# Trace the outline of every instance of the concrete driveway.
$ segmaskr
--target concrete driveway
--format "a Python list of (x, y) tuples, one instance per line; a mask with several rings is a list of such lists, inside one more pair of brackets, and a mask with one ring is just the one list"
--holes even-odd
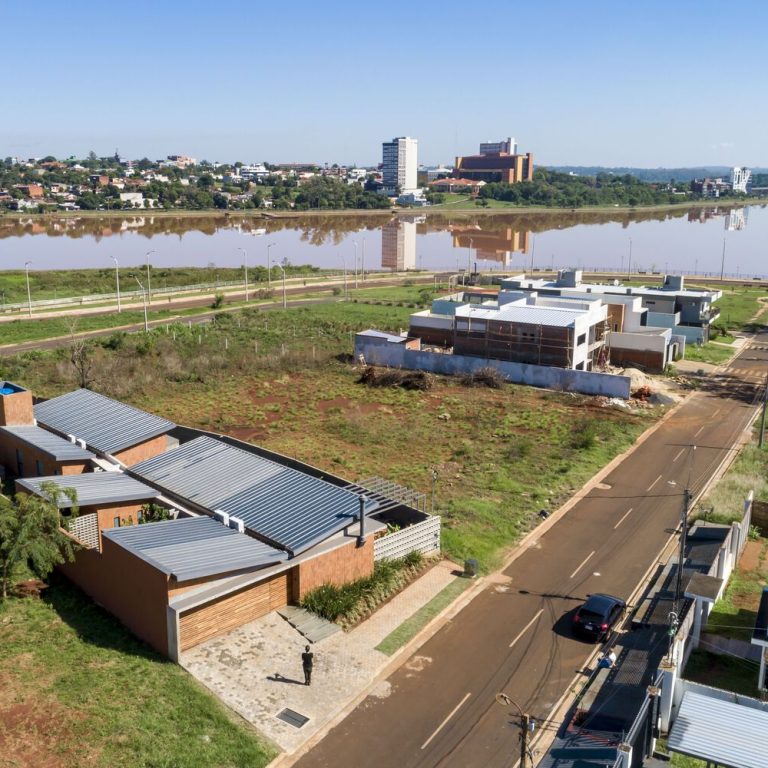
[[(453, 564), (441, 561), (350, 633), (340, 632), (312, 646), (314, 667), (311, 686), (305, 687), (300, 655), (308, 641), (275, 611), (219, 638), (210, 640), (184, 653), (180, 664), (230, 707), (247, 720), (285, 752), (292, 753), (327, 726), (369, 687), (379, 673), (393, 658), (374, 649), (387, 636), (455, 579)], [(276, 718), (285, 707), (310, 718), (300, 729)], [(367, 693), (386, 697), (389, 692), (389, 683), (383, 683)]]

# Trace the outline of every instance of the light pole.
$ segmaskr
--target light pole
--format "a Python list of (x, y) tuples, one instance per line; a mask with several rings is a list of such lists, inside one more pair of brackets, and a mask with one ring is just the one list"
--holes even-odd
[(135, 275), (135, 279), (139, 286), (142, 292), (144, 313), (144, 327), (145, 333), (149, 331), (148, 322), (147, 299), (147, 293), (139, 279)]
[(271, 290), (271, 271), (270, 252), (270, 248), (277, 244), (273, 242), (266, 245), (267, 251), (267, 258), (268, 280), (268, 290)]
[(762, 413), (758, 447), (762, 449), (764, 445), (766, 421), (766, 412), (768, 409), (768, 375), (766, 375), (766, 382), (764, 391)]
[(631, 273), (632, 251), (632, 238), (629, 238), (629, 252), (628, 261), (627, 276), (627, 280), (631, 280)]
[(109, 257), (112, 259), (115, 265), (116, 281), (117, 307), (118, 314), (121, 312), (121, 299), (120, 295), (119, 272), (119, 266), (118, 259), (113, 256)]
[(26, 283), (28, 298), (28, 315), (30, 319), (32, 317), (31, 294), (29, 276), (29, 266), (34, 262), (28, 261), (25, 264)]
[(344, 256), (342, 252), (341, 257), (343, 265), (343, 278), (344, 298), (346, 301), (347, 297), (347, 278), (346, 261)]
[(473, 243), (473, 239), (469, 238), (468, 260), (467, 275), (467, 280), (471, 274), (471, 262)]
[(520, 738), (521, 743), (520, 750), (520, 768), (526, 768), (528, 757), (527, 741), (529, 732), (533, 730), (532, 726), (533, 724), (529, 715), (523, 711), (519, 704), (510, 698), (506, 693), (501, 692), (496, 694), (495, 698), (497, 702), (503, 706), (508, 706), (512, 705), (517, 709), (520, 719), (520, 727), (521, 731)]
[(241, 247), (237, 249), (243, 253), (244, 263), (244, 277), (245, 297), (245, 301), (248, 302), (249, 300), (248, 272), (247, 251)]
[(147, 295), (149, 303), (151, 303), (151, 279), (149, 259), (150, 255), (157, 252), (154, 250), (149, 250), (145, 255), (146, 262), (147, 282)]
[(535, 235), (532, 234), (531, 239), (531, 262), (530, 269), (532, 275), (534, 268), (535, 241)]
[(275, 261), (273, 261), (274, 264), (281, 269), (282, 275), (282, 300), (283, 310), (287, 309), (286, 288), (286, 278), (285, 269), (282, 265)]
[(365, 275), (364, 263), (365, 255), (365, 236), (362, 239), (362, 244), (361, 267), (361, 273), (362, 279), (364, 282), (366, 278)]
[(354, 262), (353, 266), (354, 272), (354, 286), (356, 290), (358, 287), (358, 244), (356, 240), (353, 241), (354, 249)]
[(726, 239), (724, 236), (723, 241), (723, 245), (721, 263), (721, 267), (720, 280), (722, 284), (724, 277), (724, 267), (726, 247)]

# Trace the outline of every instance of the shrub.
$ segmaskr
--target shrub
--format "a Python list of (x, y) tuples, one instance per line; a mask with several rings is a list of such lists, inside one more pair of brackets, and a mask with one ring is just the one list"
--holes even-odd
[(597, 430), (595, 424), (589, 421), (581, 421), (574, 424), (573, 433), (571, 439), (571, 447), (580, 450), (586, 450), (594, 447), (597, 441)]
[(461, 384), (472, 387), (477, 386), (484, 386), (495, 389), (500, 389), (506, 380), (501, 372), (496, 368), (492, 366), (485, 366), (461, 377)]
[(211, 304), (211, 308), (218, 309), (224, 305), (225, 298), (223, 293), (216, 293), (213, 301)]

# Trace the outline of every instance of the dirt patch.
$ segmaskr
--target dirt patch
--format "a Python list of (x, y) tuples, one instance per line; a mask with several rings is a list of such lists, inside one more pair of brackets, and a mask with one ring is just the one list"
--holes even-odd
[(758, 571), (760, 564), (760, 556), (764, 543), (762, 539), (757, 541), (748, 541), (745, 547), (742, 555), (739, 561), (739, 571), (746, 572)]
[(3, 765), (42, 768), (62, 768), (69, 765), (94, 765), (94, 756), (66, 744), (72, 737), (72, 725), (78, 718), (73, 713), (57, 703), (47, 701), (36, 701), (17, 704), (5, 707), (0, 705), (0, 753)]
[(325, 414), (332, 410), (337, 409), (349, 413), (351, 412), (363, 415), (382, 411), (391, 412), (393, 411), (382, 404), (370, 403), (360, 403), (344, 397), (339, 397), (329, 400), (321, 400), (316, 403), (316, 407), (319, 412)]

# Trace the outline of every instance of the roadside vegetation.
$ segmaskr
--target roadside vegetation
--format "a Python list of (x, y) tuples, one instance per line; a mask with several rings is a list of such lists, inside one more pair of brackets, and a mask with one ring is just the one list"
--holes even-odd
[(759, 699), (757, 684), (759, 673), (759, 664), (737, 657), (712, 653), (699, 649), (692, 652), (683, 674), (684, 679), (710, 686), (714, 686), (735, 693)]
[(267, 765), (276, 754), (249, 726), (232, 715), (181, 668), (163, 658), (134, 638), (113, 618), (67, 582), (55, 580), (40, 598), (10, 599), (0, 604), (0, 679), (4, 680), (0, 690), (0, 750), (3, 764), (71, 768), (83, 766), (138, 768), (218, 768), (248, 765), (257, 768)]

